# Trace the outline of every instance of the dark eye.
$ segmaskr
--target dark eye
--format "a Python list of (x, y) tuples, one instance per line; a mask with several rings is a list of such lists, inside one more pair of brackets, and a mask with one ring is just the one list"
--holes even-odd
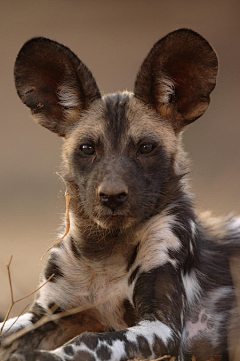
[(95, 149), (93, 145), (88, 144), (84, 144), (80, 146), (80, 149), (83, 154), (88, 155), (94, 155), (95, 153)]
[(138, 153), (141, 154), (148, 154), (152, 152), (155, 147), (153, 144), (144, 144), (140, 146)]

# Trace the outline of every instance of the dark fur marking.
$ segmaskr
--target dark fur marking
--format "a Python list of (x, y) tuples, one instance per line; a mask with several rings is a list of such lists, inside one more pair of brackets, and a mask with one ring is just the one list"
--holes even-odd
[(191, 316), (190, 319), (193, 324), (197, 323), (199, 319), (199, 313), (198, 312), (194, 312)]
[(128, 272), (130, 268), (133, 264), (134, 263), (138, 253), (139, 247), (139, 242), (134, 249), (134, 250), (130, 259), (127, 269)]
[(96, 361), (95, 357), (91, 354), (86, 351), (78, 351), (76, 355), (76, 356), (75, 360), (78, 361), (78, 360), (91, 361)]
[(68, 355), (73, 356), (74, 354), (73, 346), (71, 345), (67, 345), (62, 348), (64, 348), (64, 352)]
[(229, 310), (229, 304), (233, 303), (232, 302), (232, 301), (228, 294), (227, 296), (225, 295), (224, 297), (220, 297), (220, 298), (215, 304), (215, 308), (216, 312), (220, 313), (221, 314), (225, 314), (226, 311)]
[(135, 279), (140, 269), (140, 268), (139, 264), (134, 270), (129, 277), (128, 282), (129, 285), (131, 285)]
[[(48, 309), (50, 310), (54, 307), (55, 308), (57, 306), (56, 303), (52, 302), (48, 304)], [(60, 313), (64, 311), (64, 310), (59, 307), (58, 306), (54, 312), (54, 314)]]
[(207, 324), (207, 328), (210, 329), (212, 329), (214, 326), (214, 322), (211, 318), (210, 320), (208, 320)]
[(178, 253), (179, 252), (173, 249), (168, 249), (168, 251), (167, 252), (171, 260), (176, 260), (176, 256)]
[(93, 350), (97, 348), (99, 341), (97, 335), (96, 335), (92, 333), (85, 333), (81, 335), (81, 338), (80, 343), (82, 342), (91, 350)]
[(139, 354), (138, 348), (136, 343), (134, 342), (132, 342), (128, 341), (125, 345), (125, 351), (128, 356), (129, 359), (132, 359), (139, 358), (140, 355)]
[(58, 259), (59, 258), (55, 255), (51, 255), (50, 259), (48, 261), (45, 271), (45, 276), (47, 280), (53, 273), (54, 275), (54, 277), (48, 282), (56, 282), (58, 277), (64, 277), (64, 273), (62, 272), (60, 268), (56, 263), (56, 262)]
[(55, 304), (56, 303), (52, 302), (48, 304), (48, 309), (50, 310)]
[(32, 322), (34, 323), (43, 316), (46, 312), (45, 310), (39, 303), (35, 302), (31, 310), (31, 311), (33, 314)]
[(81, 257), (81, 253), (77, 246), (76, 245), (74, 240), (73, 237), (70, 237), (70, 243), (71, 249), (73, 253), (76, 258), (80, 258)]
[[(192, 267), (197, 265), (198, 261), (198, 257), (197, 246), (196, 242), (197, 234), (193, 236), (191, 227), (190, 222), (191, 220), (196, 227), (196, 234), (197, 232), (197, 225), (195, 221), (195, 216), (192, 209), (192, 205), (189, 199), (185, 197), (180, 198), (171, 211), (173, 215), (175, 215), (177, 221), (179, 225), (173, 226), (172, 229), (173, 233), (179, 238), (183, 246), (181, 252), (169, 254), (170, 256), (175, 257), (175, 259), (182, 263), (184, 272), (184, 274), (191, 272)], [(190, 243), (191, 241), (192, 251), (190, 251)]]
[(134, 326), (137, 322), (137, 315), (136, 311), (131, 304), (129, 300), (125, 299), (123, 305), (124, 309), (125, 307), (124, 320), (128, 326), (129, 327)]
[[(180, 327), (181, 323), (180, 311), (183, 306), (183, 300), (179, 298), (179, 294), (183, 294), (183, 284), (178, 269), (176, 269), (169, 263), (148, 272), (140, 274), (136, 283), (133, 300), (139, 316), (146, 319), (146, 315), (151, 315), (155, 317), (165, 324), (173, 327)], [(179, 312), (175, 312), (178, 308)]]
[[(81, 251), (84, 257), (95, 260), (96, 259), (104, 259), (108, 257), (112, 254), (112, 251), (116, 245), (120, 244), (122, 240), (122, 235), (119, 235), (119, 230), (114, 234), (109, 234), (109, 230), (101, 230), (101, 232), (97, 230), (96, 231), (96, 232), (89, 233), (88, 229), (85, 231), (83, 231), (83, 236), (85, 240), (84, 244), (82, 245), (81, 246)], [(98, 240), (103, 240), (103, 242), (102, 242)]]
[(156, 171), (156, 162), (154, 162), (151, 172), (156, 177), (160, 179), (160, 183), (161, 187), (158, 190), (158, 207), (155, 213), (159, 213), (163, 210), (170, 204), (172, 204), (183, 197), (182, 187), (180, 181), (184, 175), (176, 175), (174, 171), (174, 157), (169, 158), (166, 150), (165, 150), (162, 145), (161, 150), (161, 161), (159, 161), (158, 171)]
[(125, 335), (126, 331), (127, 330), (121, 330), (123, 331), (119, 331), (111, 332), (101, 333), (97, 334), (98, 338), (100, 341), (104, 341), (110, 346), (112, 346), (114, 341), (118, 340), (123, 341), (127, 346), (128, 342), (128, 341)]
[(152, 354), (149, 344), (146, 338), (142, 336), (138, 336), (137, 338), (138, 346), (139, 344), (139, 349), (142, 355), (147, 358)]
[(115, 149), (120, 142), (121, 137), (126, 131), (128, 127), (128, 122), (126, 116), (126, 109), (129, 103), (129, 96), (130, 95), (126, 94), (117, 93), (112, 95), (105, 98), (106, 110), (105, 116), (105, 120), (108, 126), (108, 133), (112, 142), (113, 142)]
[(161, 340), (155, 335), (154, 337), (153, 348), (153, 352), (157, 355), (162, 355), (167, 354), (167, 350), (164, 346), (164, 351), (163, 348), (163, 344)]
[(195, 225), (195, 217), (192, 209), (192, 205), (189, 199), (184, 196), (183, 196), (176, 202), (174, 207), (171, 209), (171, 213), (175, 216), (177, 221), (179, 225), (177, 226), (173, 226), (172, 229), (173, 233), (180, 239), (183, 245), (188, 244), (189, 240), (193, 240), (192, 230), (190, 225), (190, 221), (192, 221)]
[[(141, 357), (141, 355), (140, 355), (137, 343), (129, 341), (127, 339), (125, 335), (126, 331), (124, 330), (122, 331), (114, 332), (102, 334), (98, 334), (98, 336), (99, 340), (103, 340), (110, 346), (112, 346), (114, 341), (118, 340), (123, 341), (125, 349), (127, 359), (132, 359)], [(126, 358), (122, 359), (125, 360), (125, 359)]]
[(207, 315), (204, 313), (201, 318), (201, 323), (205, 323), (207, 320)]
[(109, 360), (111, 358), (112, 352), (110, 348), (106, 345), (101, 345), (97, 350), (97, 356), (100, 360), (105, 361)]

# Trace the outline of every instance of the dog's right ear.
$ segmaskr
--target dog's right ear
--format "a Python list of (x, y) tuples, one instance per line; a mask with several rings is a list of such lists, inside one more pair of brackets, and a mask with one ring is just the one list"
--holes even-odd
[(41, 37), (31, 39), (25, 43), (18, 55), (15, 65), (15, 82), (18, 94), (21, 99), (30, 109), (36, 122), (61, 136), (65, 136), (68, 127), (79, 119), (80, 114), (89, 107), (92, 102), (101, 97), (98, 87), (90, 71), (78, 58), (70, 49), (54, 41)]

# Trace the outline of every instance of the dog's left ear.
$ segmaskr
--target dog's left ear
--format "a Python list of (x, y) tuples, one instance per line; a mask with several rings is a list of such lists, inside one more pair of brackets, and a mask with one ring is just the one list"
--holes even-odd
[(198, 34), (191, 30), (185, 29), (181, 29), (171, 33), (156, 43), (144, 61), (140, 69), (136, 79), (134, 92), (136, 97), (143, 101), (144, 103), (153, 107), (164, 117), (170, 120), (173, 124), (174, 129), (178, 132), (185, 126), (189, 124), (201, 116), (207, 110), (210, 100), (210, 93), (215, 88), (218, 64), (217, 57), (214, 51), (207, 41)]

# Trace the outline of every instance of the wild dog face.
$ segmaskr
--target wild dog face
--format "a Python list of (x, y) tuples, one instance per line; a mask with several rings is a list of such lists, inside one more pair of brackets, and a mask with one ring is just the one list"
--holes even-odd
[(142, 103), (129, 93), (106, 96), (95, 104), (96, 109), (87, 111), (81, 119), (81, 123), (66, 138), (64, 149), (64, 156), (68, 178), (77, 185), (80, 201), (83, 205), (84, 213), (92, 220), (102, 227), (109, 229), (125, 229), (150, 217), (158, 212), (160, 207), (166, 204), (166, 192), (167, 182), (175, 181), (177, 177), (173, 170), (173, 156), (176, 151), (176, 138), (172, 129), (167, 123), (159, 126), (159, 120), (157, 115), (147, 109)]
[(180, 142), (181, 130), (204, 113), (209, 103), (209, 96), (215, 85), (217, 69), (217, 58), (211, 47), (202, 37), (190, 30), (183, 29), (172, 33), (156, 43), (142, 65), (136, 79), (134, 93), (125, 92), (102, 96), (91, 73), (81, 61), (67, 48), (53, 41), (42, 38), (35, 38), (26, 43), (20, 52), (16, 61), (15, 76), (18, 93), (25, 104), (30, 107), (36, 121), (64, 138), (63, 154), (64, 164), (64, 176), (71, 186), (74, 196), (73, 211), (87, 222), (93, 222), (104, 229), (117, 231), (131, 228), (163, 210), (166, 206), (179, 198), (183, 184), (182, 179), (186, 171), (186, 161)]

